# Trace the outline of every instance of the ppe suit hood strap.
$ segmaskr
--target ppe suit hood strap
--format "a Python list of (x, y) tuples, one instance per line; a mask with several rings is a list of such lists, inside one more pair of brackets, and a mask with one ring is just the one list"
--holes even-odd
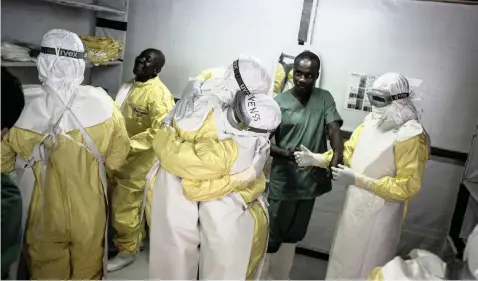
[(233, 62), (233, 67), (234, 75), (240, 89), (248, 95), (250, 95), (251, 94), (247, 87), (246, 86), (243, 80), (239, 70), (239, 60), (237, 60)]
[(410, 93), (401, 93), (399, 94), (391, 95), (392, 100), (396, 100), (408, 98), (410, 95)]
[(79, 52), (65, 49), (57, 48), (43, 47), (42, 45), (40, 52), (44, 54), (60, 56), (66, 57), (74, 59), (79, 59), (83, 60), (86, 59), (86, 53), (84, 52)]

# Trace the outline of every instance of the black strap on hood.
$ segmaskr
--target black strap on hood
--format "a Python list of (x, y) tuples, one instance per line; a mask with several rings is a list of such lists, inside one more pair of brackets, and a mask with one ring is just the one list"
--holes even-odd
[(239, 66), (239, 60), (237, 60), (233, 62), (233, 69), (235, 78), (241, 91), (242, 91), (248, 95), (250, 95), (251, 94), (244, 82), (240, 73)]
[[(76, 59), (82, 59), (80, 60), (86, 59), (86, 54), (85, 52), (81, 52), (73, 51), (65, 49), (58, 49), (48, 47), (43, 47), (42, 45), (40, 52), (44, 54), (55, 55), (71, 58)], [(58, 54), (57, 51), (57, 49), (58, 50)]]

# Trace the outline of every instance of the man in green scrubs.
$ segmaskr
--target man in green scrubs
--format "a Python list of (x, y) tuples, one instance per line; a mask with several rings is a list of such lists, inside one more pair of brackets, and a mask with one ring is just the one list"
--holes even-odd
[[(1, 176), (1, 280), (9, 279), (10, 266), (19, 258), (21, 247), (21, 231), (22, 211), (22, 200), (20, 191), (7, 174), (2, 173)], [(22, 87), (20, 81), (12, 75), (3, 67), (1, 69), (1, 135), (2, 141), (4, 136), (15, 123), (18, 119), (24, 107), (25, 103)]]
[(315, 198), (331, 190), (331, 180), (326, 169), (315, 168), (300, 171), (294, 160), (293, 152), (303, 145), (315, 153), (322, 153), (327, 151), (326, 134), (335, 153), (330, 166), (336, 166), (343, 163), (343, 142), (340, 132), (340, 128), (343, 122), (336, 108), (334, 99), (328, 91), (314, 87), (319, 74), (320, 66), (320, 58), (308, 50), (295, 57), (293, 78), (294, 88), (282, 93), (275, 98), (281, 109), (282, 121), (275, 134), (276, 144), (271, 146), (271, 154), (273, 158), (268, 195), (270, 224), (268, 250), (263, 275), (264, 279), (288, 280), (295, 252), (296, 244), (305, 237), (314, 206)]

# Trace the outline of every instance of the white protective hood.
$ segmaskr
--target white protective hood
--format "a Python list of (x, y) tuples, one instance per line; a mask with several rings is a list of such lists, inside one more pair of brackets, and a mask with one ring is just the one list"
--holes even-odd
[[(177, 122), (178, 127), (186, 131), (195, 131), (201, 127), (208, 114), (212, 109), (217, 108), (222, 109), (233, 100), (235, 94), (240, 88), (235, 78), (232, 63), (224, 72), (219, 75), (205, 81), (201, 88), (201, 95), (195, 101), (193, 111)], [(257, 58), (245, 56), (240, 56), (238, 60), (239, 62), (239, 71), (244, 82), (251, 94), (267, 94), (271, 86), (271, 78), (266, 69)]]
[(371, 113), (365, 117), (364, 124), (378, 125), (382, 130), (399, 129), (398, 137), (398, 141), (404, 141), (412, 137), (422, 133), (426, 135), (429, 148), (431, 147), (430, 138), (422, 126), (419, 122), (420, 117), (417, 109), (414, 103), (415, 98), (408, 81), (406, 77), (397, 73), (387, 73), (376, 79), (373, 84), (372, 89), (378, 91), (390, 93), (390, 95), (397, 95), (403, 93), (410, 93), (410, 97), (406, 98), (395, 100), (389, 105), (382, 107), (372, 107), (372, 113)]
[[(55, 29), (47, 32), (44, 36), (40, 46), (55, 49), (56, 55), (43, 53), (38, 56), (37, 65), (39, 76), (42, 86), (29, 86), (24, 89), (26, 104), (25, 109), (15, 126), (43, 134), (50, 132), (51, 128), (55, 126), (55, 134), (62, 132), (68, 132), (79, 128), (72, 114), (73, 113), (85, 128), (104, 122), (112, 116), (113, 110), (112, 102), (105, 91), (100, 88), (95, 88), (88, 86), (80, 86), (83, 80), (86, 62), (81, 58), (73, 58), (61, 55), (62, 50), (84, 53), (85, 49), (83, 44), (79, 37), (74, 33), (64, 30)], [(67, 106), (72, 110), (66, 110)]]

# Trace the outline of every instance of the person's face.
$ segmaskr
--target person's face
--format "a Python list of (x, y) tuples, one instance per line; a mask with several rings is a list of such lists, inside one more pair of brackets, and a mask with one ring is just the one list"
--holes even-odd
[(160, 71), (161, 70), (159, 67), (158, 59), (154, 52), (143, 51), (135, 60), (135, 62), (133, 72), (136, 76), (147, 77), (153, 77), (157, 75)]
[(313, 88), (318, 77), (318, 67), (317, 63), (312, 62), (310, 59), (304, 58), (297, 61), (294, 65), (294, 76), (293, 80), (295, 87), (295, 91), (298, 93), (309, 93)]

